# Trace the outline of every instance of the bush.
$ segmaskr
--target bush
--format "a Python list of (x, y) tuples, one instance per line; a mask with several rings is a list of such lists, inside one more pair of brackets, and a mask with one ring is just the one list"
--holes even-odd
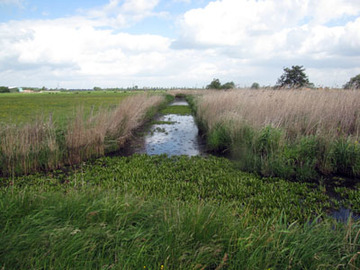
[(4, 86), (0, 86), (0, 93), (9, 93), (10, 91), (10, 89), (9, 88)]
[(227, 90), (230, 89), (235, 88), (235, 83), (233, 82), (228, 82), (222, 85), (219, 80), (214, 78), (212, 82), (208, 85), (205, 87), (208, 89), (223, 89)]
[(255, 82), (251, 85), (251, 89), (259, 89), (260, 87), (259, 83)]

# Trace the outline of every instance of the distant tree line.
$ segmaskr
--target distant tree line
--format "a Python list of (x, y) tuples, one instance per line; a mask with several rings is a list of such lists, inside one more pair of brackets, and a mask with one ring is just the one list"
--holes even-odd
[(4, 86), (0, 86), (0, 93), (9, 93), (10, 91), (10, 89), (8, 87)]
[[(313, 88), (314, 84), (309, 81), (308, 77), (305, 72), (305, 67), (296, 65), (290, 68), (286, 67), (283, 70), (283, 74), (279, 78), (274, 88), (277, 89), (293, 89), (306, 87)], [(235, 84), (233, 81), (222, 84), (218, 78), (214, 78), (209, 85), (206, 86), (207, 89), (221, 89), (225, 90), (235, 88)], [(346, 89), (360, 89), (360, 73), (350, 79), (343, 87)], [(106, 91), (110, 90), (114, 91), (119, 90), (138, 90), (139, 88), (136, 84), (135, 86), (126, 88), (102, 88), (97, 86), (92, 89), (95, 91)], [(0, 93), (9, 93), (14, 91), (8, 87), (4, 86), (0, 86)], [(45, 87), (41, 88), (26, 87), (26, 89), (30, 89), (36, 91), (47, 90)], [(251, 85), (251, 89), (259, 89), (260, 85), (256, 82)], [(151, 89), (160, 89), (158, 88), (148, 88)]]
[[(305, 72), (305, 68), (303, 66), (295, 65), (290, 68), (286, 67), (282, 70), (284, 71), (277, 81), (276, 85), (273, 87), (276, 89), (294, 89), (307, 87), (310, 88), (314, 88), (314, 84), (309, 81), (308, 77)], [(213, 79), (211, 83), (205, 88), (210, 89), (228, 89), (235, 88), (235, 84), (233, 82), (229, 82), (222, 85), (219, 79)], [(360, 74), (354, 77), (353, 77), (344, 85), (344, 89), (360, 89)], [(260, 85), (256, 82), (251, 85), (251, 89), (259, 89)]]

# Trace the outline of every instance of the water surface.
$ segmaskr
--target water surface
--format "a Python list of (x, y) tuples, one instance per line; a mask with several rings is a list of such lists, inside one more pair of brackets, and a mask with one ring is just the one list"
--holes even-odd
[[(205, 155), (205, 144), (198, 134), (199, 132), (198, 128), (192, 115), (165, 114), (156, 118), (156, 122), (164, 121), (162, 122), (164, 123), (152, 125), (144, 137), (135, 140), (130, 147), (132, 149), (127, 149), (127, 154), (139, 153), (153, 155), (167, 154), (168, 156), (181, 155), (195, 156), (198, 155)], [(169, 106), (186, 106), (189, 104), (183, 99), (177, 99)]]

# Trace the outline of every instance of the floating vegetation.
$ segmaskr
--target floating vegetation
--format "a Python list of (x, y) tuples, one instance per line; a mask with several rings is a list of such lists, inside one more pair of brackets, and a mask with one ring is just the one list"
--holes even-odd
[(241, 172), (227, 159), (215, 157), (157, 156), (136, 155), (129, 157), (106, 157), (95, 160), (65, 173), (58, 172), (1, 180), (0, 213), (0, 267), (12, 269), (68, 268), (85, 269), (100, 269), (116, 268), (135, 269), (162, 269), (193, 269), (197, 268), (212, 269), (238, 269), (240, 265), (246, 269), (287, 269), (290, 265), (295, 269), (333, 269), (340, 265), (347, 269), (360, 267), (360, 262), (356, 257), (360, 247), (359, 230), (360, 223), (352, 221), (346, 224), (338, 222), (326, 216), (325, 211), (330, 205), (331, 199), (319, 189), (309, 184), (292, 182), (276, 178), (260, 178), (253, 174)]
[(192, 112), (190, 107), (186, 105), (179, 105), (177, 106), (169, 106), (161, 110), (160, 113), (165, 115), (168, 114), (186, 115), (191, 115)]
[(157, 120), (159, 121), (154, 121), (150, 124), (157, 125), (173, 125), (177, 123), (176, 121), (165, 121)]

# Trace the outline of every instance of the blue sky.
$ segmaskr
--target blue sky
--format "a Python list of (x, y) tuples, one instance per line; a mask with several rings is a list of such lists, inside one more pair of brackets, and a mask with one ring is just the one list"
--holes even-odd
[(233, 81), (241, 87), (248, 86), (255, 82), (265, 85), (274, 85), (285, 67), (303, 64), (310, 79), (317, 86), (340, 87), (352, 77), (360, 73), (360, 0), (301, 0), (295, 1), (261, 0), (112, 0), (45, 1), (37, 0), (0, 0), (0, 85), (38, 86), (71, 88), (114, 87), (127, 87), (135, 84), (141, 87), (203, 87), (214, 78), (219, 78), (222, 82)]

